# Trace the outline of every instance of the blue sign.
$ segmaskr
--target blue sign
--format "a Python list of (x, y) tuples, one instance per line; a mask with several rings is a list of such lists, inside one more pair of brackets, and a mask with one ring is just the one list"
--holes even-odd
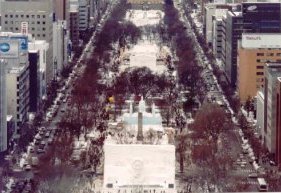
[(10, 38), (13, 39), (19, 40), (19, 45), (20, 51), (27, 51), (28, 49), (28, 37), (26, 36), (15, 36)]
[(7, 43), (0, 43), (0, 51), (3, 52), (8, 52), (10, 49), (10, 45)]

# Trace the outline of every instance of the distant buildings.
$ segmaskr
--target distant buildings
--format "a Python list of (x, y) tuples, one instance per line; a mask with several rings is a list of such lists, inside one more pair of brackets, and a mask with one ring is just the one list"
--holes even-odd
[(133, 9), (163, 9), (164, 4), (164, 0), (127, 0), (127, 2), (131, 7)]
[(48, 84), (54, 77), (54, 72), (53, 47), (53, 22), (55, 18), (54, 15), (53, 4), (53, 0), (39, 0), (35, 1), (31, 0), (4, 0), (1, 4), (1, 15), (2, 13), (1, 21), (2, 31), (11, 32), (21, 32), (22, 26), (21, 28), (22, 22), (28, 22), (28, 29), (27, 27), (28, 32), (25, 33), (31, 33), (33, 37), (39, 40), (46, 40), (49, 44), (49, 49), (47, 53), (46, 80)]
[(281, 169), (281, 77), (279, 77), (277, 78), (276, 93), (276, 152), (275, 156), (276, 164), (277, 162), (279, 168)]

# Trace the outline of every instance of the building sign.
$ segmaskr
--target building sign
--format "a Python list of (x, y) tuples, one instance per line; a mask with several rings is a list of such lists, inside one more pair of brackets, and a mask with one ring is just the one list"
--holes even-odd
[(17, 40), (19, 41), (20, 52), (24, 51), (23, 52), (29, 51), (28, 50), (28, 37), (26, 36), (13, 36), (9, 38)]
[(244, 33), (246, 34), (242, 34), (242, 47), (245, 48), (281, 48), (281, 34), (268, 34), (250, 33)]
[(0, 58), (17, 58), (19, 55), (19, 42), (15, 40), (10, 40), (0, 39)]

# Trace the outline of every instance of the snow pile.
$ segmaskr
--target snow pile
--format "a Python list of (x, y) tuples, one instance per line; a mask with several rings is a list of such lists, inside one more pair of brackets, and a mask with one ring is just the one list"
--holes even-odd
[(161, 11), (157, 10), (150, 10), (146, 11), (140, 10), (131, 10), (126, 13), (126, 20), (133, 22), (135, 25), (139, 27), (149, 25), (154, 25), (159, 24), (159, 23), (164, 15), (165, 14)]

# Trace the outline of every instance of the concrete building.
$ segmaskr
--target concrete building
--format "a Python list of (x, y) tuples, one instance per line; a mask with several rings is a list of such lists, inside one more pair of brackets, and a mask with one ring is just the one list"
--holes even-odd
[(264, 136), (264, 94), (262, 90), (257, 92), (257, 101), (256, 105), (257, 113), (256, 117), (257, 121), (257, 130), (260, 136)]
[(2, 12), (2, 17), (1, 21), (2, 31), (21, 32), (21, 28), (22, 22), (28, 22), (28, 31), (25, 33), (30, 33), (35, 38), (39, 40), (46, 40), (50, 45), (47, 54), (46, 79), (48, 84), (54, 77), (53, 49), (52, 47), (53, 45), (53, 22), (55, 18), (53, 10), (53, 0), (4, 0), (2, 3), (2, 7), (1, 14)]
[(243, 2), (242, 4), (243, 22), (243, 26), (244, 32), (249, 33), (280, 33), (281, 31), (281, 3), (279, 2)]
[(6, 63), (4, 60), (0, 60), (0, 155), (3, 151), (4, 153), (7, 149), (7, 119), (6, 121), (7, 114), (7, 110), (6, 91)]
[(18, 127), (21, 123), (27, 119), (27, 114), (29, 110), (29, 72), (28, 49), (28, 36), (20, 33), (4, 32), (0, 32), (0, 41), (2, 46), (5, 45), (5, 46), (1, 48), (6, 50), (0, 50), (0, 59), (4, 59), (7, 63), (6, 85), (7, 105), (7, 114), (12, 115), (15, 119)]
[(78, 5), (70, 5), (70, 38), (72, 45), (73, 48), (79, 45), (79, 16)]
[(28, 48), (30, 53), (38, 53), (39, 59), (39, 74), (37, 78), (39, 79), (38, 92), (39, 104), (39, 108), (43, 99), (44, 100), (46, 97), (47, 92), (46, 89), (46, 76), (47, 56), (46, 54), (49, 48), (49, 43), (43, 40), (33, 40), (33, 41), (28, 43)]
[(276, 151), (275, 160), (278, 166), (279, 170), (281, 170), (281, 77), (279, 77), (277, 78), (276, 99)]
[(252, 97), (256, 96), (258, 90), (264, 87), (264, 67), (266, 63), (271, 62), (281, 62), (281, 34), (261, 34), (255, 33), (253, 34), (243, 33), (241, 42), (240, 40), (239, 44), (237, 68), (238, 73), (237, 78), (237, 88), (240, 100), (242, 103), (246, 101), (248, 97)]
[[(8, 69), (7, 72), (7, 77), (6, 81), (7, 87), (6, 86), (7, 102), (7, 113), (15, 118), (17, 126), (26, 121), (28, 117), (29, 107), (29, 91), (30, 93), (29, 86), (30, 86), (29, 79), (29, 66), (27, 65), (23, 65), (21, 66), (13, 67)], [(28, 61), (25, 62), (28, 64)]]
[(281, 76), (281, 63), (270, 63), (265, 66), (265, 86), (264, 90), (265, 92), (264, 99), (265, 97), (264, 106), (264, 136), (262, 136), (262, 138), (263, 142), (269, 151), (271, 153), (275, 155), (277, 154), (276, 149), (277, 151), (276, 144), (277, 144), (276, 137), (276, 132), (277, 134), (276, 128), (277, 118), (276, 114), (277, 94), (277, 78)]
[(80, 32), (87, 30), (89, 28), (90, 18), (90, 4), (89, 0), (70, 0), (70, 6), (76, 5), (77, 7), (78, 5), (79, 21), (78, 23), (79, 27), (79, 31), (82, 31)]
[(30, 50), (28, 54), (29, 54), (29, 85), (30, 91), (29, 100), (30, 102), (29, 107), (30, 105), (29, 111), (31, 112), (35, 112), (35, 113), (39, 111), (40, 101), (40, 99), (41, 101), (39, 92), (40, 86), (40, 74), (39, 57), (39, 53), (38, 51)]
[(66, 29), (70, 28), (69, 27), (69, 19), (70, 15), (69, 17), (70, 11), (70, 3), (69, 1), (71, 0), (54, 0), (55, 19), (57, 21), (62, 21), (62, 20), (66, 21)]
[(227, 9), (217, 9), (215, 13), (212, 18), (212, 24), (213, 22), (212, 31), (212, 40), (213, 54), (214, 54), (216, 58), (220, 59), (221, 58), (222, 50), (222, 32), (223, 28), (222, 23), (222, 17), (226, 15)]
[[(209, 3), (205, 5), (203, 13), (203, 32), (205, 36), (206, 42), (210, 47), (212, 44), (212, 40), (213, 36), (212, 32), (213, 24), (213, 16), (219, 15), (220, 12), (218, 11), (224, 9), (231, 10), (232, 10), (232, 6), (231, 5), (214, 3)], [(219, 10), (217, 11), (215, 10)]]
[(69, 56), (68, 51), (68, 44), (70, 43), (69, 36), (69, 32), (66, 28), (66, 21), (62, 20), (59, 20), (53, 23), (53, 48), (54, 66), (55, 74), (58, 76), (60, 76), (61, 72), (63, 69), (68, 63)]
[(223, 23), (222, 21), (223, 26), (222, 31), (222, 52), (221, 56), (222, 62), (222, 66), (225, 72), (226, 76), (232, 87), (235, 87), (236, 83), (237, 73), (237, 41), (242, 38), (241, 37), (243, 29), (242, 20), (242, 13), (240, 12), (236, 12), (228, 11), (225, 17), (223, 17)]

